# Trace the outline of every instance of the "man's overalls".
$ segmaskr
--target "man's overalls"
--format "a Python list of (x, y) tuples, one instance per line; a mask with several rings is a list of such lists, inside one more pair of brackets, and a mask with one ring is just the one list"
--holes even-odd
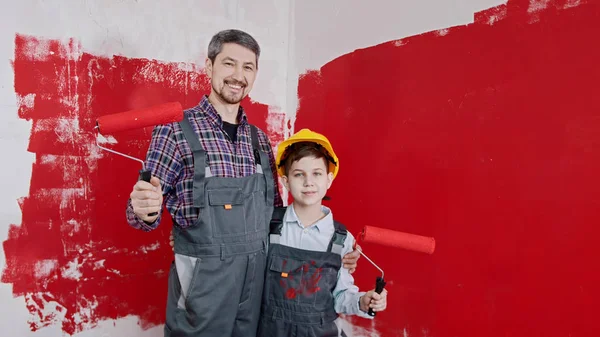
[(267, 261), (267, 267), (258, 337), (335, 337), (339, 336), (338, 328), (334, 321), (338, 316), (334, 308), (333, 290), (336, 286), (338, 273), (341, 267), (341, 252), (348, 232), (344, 226), (334, 220), (335, 232), (329, 244), (326, 252), (313, 251), (294, 248), (279, 244), (283, 224), (282, 220), (286, 208), (276, 208), (271, 222), (270, 239)]
[(165, 331), (165, 337), (193, 336), (208, 337), (254, 337), (257, 329), (264, 278), (264, 272), (266, 257), (267, 233), (273, 209), (274, 191), (274, 182), (267, 154), (260, 150), (256, 127), (251, 125), (251, 133), (257, 172), (250, 176), (238, 178), (213, 177), (206, 163), (206, 154), (188, 119), (180, 122), (185, 137), (193, 153), (194, 163), (194, 175), (193, 188), (194, 206), (200, 208), (200, 215), (195, 224), (185, 229), (173, 225), (175, 260), (171, 266), (168, 283), (168, 292)]

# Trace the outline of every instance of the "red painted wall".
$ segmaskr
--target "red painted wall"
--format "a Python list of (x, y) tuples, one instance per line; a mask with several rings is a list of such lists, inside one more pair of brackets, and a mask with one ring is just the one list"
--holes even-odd
[[(71, 334), (92, 327), (100, 320), (137, 315), (143, 328), (163, 323), (164, 319), (168, 268), (173, 258), (168, 238), (172, 225), (169, 216), (154, 232), (146, 233), (130, 228), (125, 221), (125, 207), (140, 167), (139, 163), (99, 150), (96, 145), (93, 130), (97, 116), (115, 113), (171, 101), (178, 101), (188, 108), (198, 103), (202, 94), (207, 94), (210, 88), (205, 76), (196, 69), (185, 70), (184, 65), (121, 57), (105, 58), (84, 53), (78, 56), (79, 47), (74, 41), (64, 44), (58, 41), (18, 35), (15, 40), (16, 49), (13, 64), (15, 75), (15, 91), (22, 99), (19, 116), (33, 123), (28, 150), (37, 156), (33, 165), (29, 194), (19, 201), (23, 213), (22, 223), (10, 228), (8, 240), (3, 243), (7, 264), (0, 281), (12, 284), (15, 297), (25, 295), (26, 305), (32, 315), (30, 323), (32, 331), (61, 320), (65, 332)], [(152, 127), (113, 135), (119, 144), (103, 144), (111, 149), (144, 159)], [(267, 106), (247, 100), (243, 103), (252, 122), (266, 131)], [(56, 261), (55, 267), (46, 275), (37, 272), (46, 261)], [(278, 141), (280, 134), (271, 134), (272, 141)], [(26, 97), (34, 97), (34, 103), (27, 102)], [(54, 302), (59, 303), (57, 310), (53, 310)], [(52, 154), (56, 160), (47, 160)]]
[[(390, 293), (388, 311), (380, 314), (373, 327), (383, 336), (434, 336), (438, 337), (555, 336), (588, 337), (600, 335), (599, 329), (592, 320), (596, 317), (600, 277), (594, 238), (598, 236), (600, 172), (600, 101), (597, 96), (600, 80), (598, 36), (600, 29), (599, 1), (581, 1), (579, 6), (569, 7), (574, 1), (551, 1), (546, 9), (529, 14), (529, 1), (516, 0), (477, 15), (474, 24), (387, 43), (347, 54), (300, 78), (299, 92), (300, 105), (295, 128), (309, 127), (329, 136), (341, 160), (341, 171), (331, 191), (333, 213), (355, 233), (365, 224), (436, 237), (437, 248), (433, 256), (365, 244), (364, 251), (385, 269)], [(31, 328), (36, 331), (66, 312), (63, 329), (67, 334), (87, 329), (100, 319), (138, 315), (143, 328), (163, 322), (167, 268), (170, 262), (170, 248), (166, 245), (170, 224), (164, 223), (157, 231), (145, 234), (127, 227), (123, 209), (139, 166), (134, 162), (107, 153), (97, 160), (92, 129), (97, 116), (178, 99), (185, 107), (193, 105), (208, 89), (204, 77), (179, 65), (122, 57), (104, 58), (85, 53), (74, 59), (67, 56), (79, 50), (74, 41), (66, 44), (17, 35), (14, 64), (16, 93), (22, 98), (35, 93), (33, 105), (24, 100), (18, 116), (34, 122), (28, 150), (36, 155), (29, 194), (20, 200), (24, 219), (12, 227), (4, 244), (7, 266), (0, 281), (12, 284), (14, 296), (25, 295), (27, 307), (32, 314)], [(150, 129), (118, 135), (116, 149), (143, 158), (150, 134)], [(363, 290), (372, 287), (376, 272), (363, 258), (355, 278)], [(268, 106), (246, 102), (252, 120), (264, 128)], [(64, 130), (65, 119), (76, 119), (78, 127), (58, 138), (53, 128)], [(57, 267), (47, 276), (35, 271), (46, 260), (57, 260)], [(38, 58), (32, 52), (48, 42), (54, 54)], [(62, 304), (55, 312), (46, 310), (52, 301)], [(351, 319), (358, 325), (373, 328), (367, 320)], [(80, 273), (78, 282), (69, 276), (73, 270)], [(58, 155), (55, 161), (47, 161), (47, 155)]]
[[(597, 243), (600, 219), (600, 98), (600, 5), (595, 0), (567, 9), (565, 1), (551, 2), (546, 10), (528, 14), (529, 1), (510, 1), (505, 5), (477, 15), (475, 24), (449, 29), (446, 35), (435, 32), (359, 50), (339, 58), (302, 78), (299, 85), (300, 108), (295, 128), (308, 127), (328, 135), (340, 157), (340, 173), (331, 191), (334, 214), (356, 232), (365, 224), (436, 237), (437, 248), (433, 256), (364, 244), (364, 251), (384, 268), (390, 293), (390, 310), (381, 314), (376, 326), (384, 337), (398, 335), (398, 328), (406, 327), (409, 336), (488, 337), (513, 336), (600, 336), (597, 323), (600, 276)], [(356, 280), (362, 288), (372, 288), (377, 271), (362, 260)], [(362, 319), (355, 322), (369, 327)]]

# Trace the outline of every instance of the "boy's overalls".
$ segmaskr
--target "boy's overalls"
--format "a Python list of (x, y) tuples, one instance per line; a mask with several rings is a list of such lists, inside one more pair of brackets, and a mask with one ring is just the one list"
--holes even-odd
[(276, 208), (271, 222), (270, 239), (267, 261), (267, 267), (259, 327), (258, 337), (287, 337), (291, 336), (304, 337), (335, 337), (339, 336), (338, 328), (334, 321), (338, 316), (334, 308), (333, 290), (336, 286), (342, 258), (341, 254), (347, 231), (344, 225), (334, 221), (335, 231), (326, 252), (313, 251), (294, 248), (279, 244), (281, 232), (283, 225), (282, 221), (286, 208)]
[(251, 134), (257, 168), (257, 174), (239, 178), (226, 178), (212, 176), (206, 162), (206, 154), (188, 119), (180, 122), (185, 137), (193, 153), (194, 163), (194, 173), (193, 190), (194, 206), (200, 208), (200, 215), (195, 224), (185, 229), (173, 225), (175, 261), (171, 266), (168, 283), (168, 292), (165, 331), (165, 337), (193, 336), (212, 337), (254, 337), (258, 323), (266, 257), (267, 233), (273, 209), (274, 191), (274, 182), (267, 154), (260, 150), (256, 128), (251, 125)]

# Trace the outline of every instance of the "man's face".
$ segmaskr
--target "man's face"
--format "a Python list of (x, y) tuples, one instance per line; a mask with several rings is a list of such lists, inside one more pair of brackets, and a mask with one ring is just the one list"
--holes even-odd
[(308, 207), (314, 205), (321, 204), (321, 201), (332, 184), (333, 178), (333, 173), (327, 171), (327, 164), (324, 158), (316, 158), (310, 155), (292, 163), (287, 176), (284, 176), (282, 180), (286, 189), (292, 194), (295, 203), (303, 207)]
[(211, 80), (212, 90), (220, 100), (228, 104), (236, 104), (246, 97), (252, 88), (257, 73), (256, 54), (251, 50), (234, 43), (223, 44), (221, 52), (216, 57), (214, 63), (207, 59), (206, 62), (206, 68), (207, 74)]

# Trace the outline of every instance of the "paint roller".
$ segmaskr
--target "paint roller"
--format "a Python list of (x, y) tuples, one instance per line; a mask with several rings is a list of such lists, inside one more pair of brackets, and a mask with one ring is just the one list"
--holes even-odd
[[(183, 108), (179, 102), (171, 102), (162, 104), (108, 115), (97, 118), (96, 123), (95, 130), (102, 135), (107, 135), (125, 131), (181, 121), (183, 118)], [(151, 176), (151, 172), (145, 168), (145, 165), (143, 160), (109, 149), (100, 145), (98, 141), (98, 134), (96, 134), (96, 145), (103, 150), (134, 160), (141, 163), (142, 168), (139, 172), (139, 179), (150, 182)], [(155, 212), (148, 215), (153, 216), (159, 214)]]
[[(432, 254), (435, 249), (435, 240), (433, 237), (429, 237), (402, 232), (370, 226), (365, 226), (357, 238), (354, 246), (358, 245), (358, 241), (365, 243), (370, 243), (382, 245), (390, 247), (400, 248), (421, 253)], [(378, 266), (359, 249), (358, 248), (359, 253), (381, 272), (381, 276), (377, 277), (375, 291), (379, 294), (382, 292), (386, 284), (384, 277), (384, 271)], [(376, 313), (370, 307), (368, 313), (371, 316), (375, 316)]]

